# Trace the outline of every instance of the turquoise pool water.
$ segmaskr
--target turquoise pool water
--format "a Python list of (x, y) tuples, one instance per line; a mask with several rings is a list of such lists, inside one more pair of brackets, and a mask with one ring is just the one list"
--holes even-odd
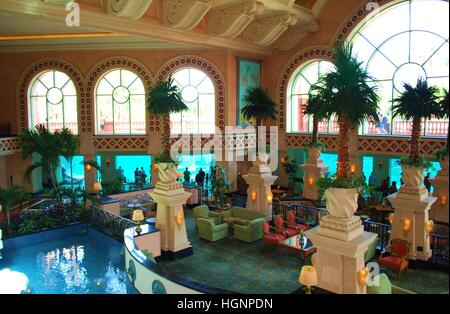
[(192, 182), (195, 180), (195, 176), (200, 170), (201, 167), (205, 173), (210, 173), (210, 168), (215, 166), (215, 154), (196, 154), (194, 155), (181, 155), (179, 158), (178, 171), (183, 173), (187, 168), (191, 173), (190, 177)]
[(130, 155), (126, 156), (116, 156), (116, 171), (121, 166), (124, 171), (124, 175), (127, 182), (135, 182), (135, 171), (137, 167), (139, 169), (143, 168), (146, 175), (146, 182), (151, 182), (151, 163), (152, 163), (150, 155)]
[(23, 282), (28, 281), (25, 293), (42, 294), (132, 294), (137, 293), (129, 282), (124, 269), (124, 258), (122, 254), (123, 244), (91, 228), (85, 227), (69, 227), (47, 232), (4, 241), (5, 247), (1, 252), (3, 257), (0, 261), (0, 293), (20, 293)]

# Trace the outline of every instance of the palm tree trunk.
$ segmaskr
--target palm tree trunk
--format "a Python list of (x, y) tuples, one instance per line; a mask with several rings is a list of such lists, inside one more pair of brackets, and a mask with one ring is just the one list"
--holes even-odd
[(348, 177), (350, 172), (349, 159), (349, 139), (350, 125), (348, 116), (346, 114), (342, 114), (339, 118), (339, 133), (338, 146), (339, 144), (338, 151), (338, 163), (337, 172), (336, 176), (339, 178), (343, 178)]
[(449, 149), (449, 145), (450, 145), (449, 141), (450, 129), (450, 124), (449, 122), (448, 127), (447, 136), (446, 147), (445, 147), (448, 155)]
[(169, 115), (165, 115), (163, 118), (163, 132), (162, 137), (164, 154), (168, 156), (170, 156), (170, 147), (171, 149), (170, 140), (170, 117)]
[(318, 126), (319, 122), (317, 118), (313, 117), (313, 123), (312, 138), (311, 143), (313, 144), (317, 144), (318, 142)]
[(9, 208), (5, 208), (6, 215), (7, 219), (8, 232), (9, 234), (12, 233), (11, 226), (10, 215), (9, 210), (10, 210)]
[(414, 118), (413, 120), (411, 137), (410, 150), (410, 155), (409, 157), (412, 162), (415, 163), (419, 160), (420, 155), (419, 151), (421, 127), (421, 119), (419, 118)]

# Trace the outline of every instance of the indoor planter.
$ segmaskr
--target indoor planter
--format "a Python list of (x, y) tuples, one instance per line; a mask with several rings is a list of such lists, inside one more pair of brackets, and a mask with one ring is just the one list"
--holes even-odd
[(226, 169), (219, 165), (215, 165), (211, 178), (211, 184), (214, 206), (219, 209), (227, 209), (231, 206), (228, 204), (226, 204), (227, 193), (231, 190), (231, 182), (228, 177)]
[(322, 100), (319, 95), (310, 93), (307, 104), (305, 105), (303, 113), (306, 115), (311, 116), (313, 120), (313, 126), (312, 130), (311, 141), (307, 145), (309, 149), (308, 152), (308, 163), (316, 163), (316, 161), (320, 159), (321, 150), (325, 145), (318, 140), (318, 126), (320, 121), (326, 118), (326, 115), (323, 110), (327, 106), (322, 103)]
[(336, 176), (332, 178), (322, 178), (318, 180), (321, 195), (326, 199), (328, 211), (332, 217), (340, 219), (348, 219), (352, 217), (357, 208), (358, 191), (366, 184), (362, 178), (354, 177), (350, 171), (349, 150), (350, 132), (352, 128), (357, 129), (363, 121), (367, 120), (377, 123), (379, 118), (377, 114), (379, 98), (375, 87), (368, 84), (373, 79), (353, 54), (353, 48), (351, 43), (346, 42), (335, 47), (334, 69), (320, 78), (318, 82), (311, 87), (309, 97), (320, 100), (321, 115), (328, 119), (337, 118), (339, 126), (338, 149), (338, 166)]
[(400, 188), (400, 192), (408, 194), (419, 194), (421, 199), (427, 196), (426, 190), (420, 187), (424, 178), (424, 169), (430, 166), (420, 154), (420, 139), (422, 127), (422, 121), (437, 116), (441, 116), (439, 102), (438, 89), (433, 86), (429, 86), (426, 80), (419, 78), (415, 87), (407, 83), (403, 84), (404, 90), (400, 96), (394, 100), (393, 113), (393, 117), (399, 116), (407, 120), (412, 120), (412, 125), (409, 157), (400, 160), (403, 173), (402, 174), (402, 179), (405, 185)]
[(161, 115), (163, 119), (163, 127), (161, 135), (161, 141), (163, 148), (162, 153), (158, 156), (156, 156), (154, 161), (158, 168), (158, 172), (160, 180), (165, 183), (177, 181), (177, 172), (176, 167), (170, 155), (171, 144), (170, 141), (170, 114), (184, 111), (188, 109), (182, 99), (181, 92), (178, 86), (174, 85), (174, 81), (172, 77), (169, 77), (167, 81), (160, 81), (149, 89), (148, 102), (147, 110), (154, 115)]

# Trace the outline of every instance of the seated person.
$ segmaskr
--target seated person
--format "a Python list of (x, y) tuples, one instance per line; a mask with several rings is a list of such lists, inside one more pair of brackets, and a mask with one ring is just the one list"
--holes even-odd
[(392, 194), (396, 193), (398, 190), (396, 181), (393, 181), (390, 187), (389, 188), (388, 193), (389, 195)]

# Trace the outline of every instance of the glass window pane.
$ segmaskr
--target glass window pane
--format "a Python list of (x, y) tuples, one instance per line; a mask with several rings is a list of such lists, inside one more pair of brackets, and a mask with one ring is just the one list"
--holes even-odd
[(206, 76), (206, 74), (196, 69), (191, 69), (189, 70), (190, 80), (190, 85), (197, 87)]
[(69, 77), (64, 73), (62, 72), (56, 71), (54, 72), (55, 78), (55, 87), (59, 88), (61, 89), (64, 85), (65, 84), (71, 81)]
[(49, 89), (53, 87), (54, 87), (54, 71), (49, 71), (40, 75), (38, 78), (45, 86)]
[(215, 99), (215, 95), (199, 95), (199, 119), (200, 123), (199, 127), (200, 129), (200, 133), (214, 134), (215, 130), (214, 121), (209, 118), (215, 115), (215, 105), (214, 107)]
[(367, 62), (369, 61), (371, 57), (374, 53), (376, 48), (371, 44), (363, 37), (358, 33), (353, 37), (354, 50), (359, 60), (363, 62), (363, 66), (367, 66)]
[(182, 70), (178, 71), (172, 75), (175, 81), (174, 83), (181, 87), (184, 86), (189, 85), (189, 72), (190, 71), (187, 69)]
[(114, 107), (114, 133), (117, 134), (130, 134), (130, 118), (129, 105), (128, 103), (120, 104), (116, 102), (113, 103)]
[[(425, 63), (444, 43), (444, 40), (440, 37), (430, 33), (426, 32), (411, 32), (411, 47), (415, 48), (411, 50), (411, 61), (421, 65)], [(448, 55), (448, 49), (447, 51), (447, 57)]]
[(121, 85), (121, 71), (119, 70), (114, 70), (105, 75), (104, 78), (105, 79), (114, 87), (117, 87)]
[(449, 71), (449, 44), (447, 43), (439, 49), (425, 64), (424, 69), (429, 77), (446, 76), (448, 81)]
[(429, 1), (413, 1), (411, 8), (411, 28), (414, 30), (427, 30), (434, 33), (438, 34), (447, 39), (449, 35), (449, 10), (448, 1), (440, 1), (432, 0), (434, 1), (427, 0)]
[(75, 96), (65, 96), (64, 99), (64, 113), (65, 127), (71, 129), (72, 133), (77, 134), (78, 129), (77, 122), (77, 100)]
[(385, 42), (384, 44), (379, 47), (380, 52), (393, 64), (398, 67), (404, 64), (409, 62), (409, 54), (410, 34), (411, 33), (408, 32), (399, 34)]
[(99, 82), (99, 83), (96, 91), (97, 95), (109, 95), (113, 93), (114, 88), (107, 80), (103, 79)]
[(145, 103), (145, 97), (146, 96), (143, 95), (139, 96), (131, 96), (130, 98), (131, 112), (131, 133), (136, 134), (145, 134), (145, 118), (146, 114)]
[(64, 127), (63, 120), (63, 110), (62, 103), (61, 103), (57, 105), (48, 105), (48, 116), (49, 130), (51, 131), (60, 130)]
[(300, 94), (307, 95), (311, 86), (301, 74), (299, 74), (299, 75), (292, 90), (292, 94), (296, 94), (298, 95)]
[(369, 61), (368, 68), (367, 68), (370, 74), (378, 80), (390, 80), (392, 79), (394, 74), (397, 69), (386, 57), (379, 52), (376, 52), (371, 60)]
[(141, 80), (140, 79), (136, 79), (129, 88), (128, 88), (131, 95), (145, 95), (145, 89), (143, 84)]
[(112, 100), (112, 96), (97, 96), (96, 108), (98, 133), (101, 134), (113, 134), (113, 119)]
[(30, 94), (32, 96), (46, 96), (48, 89), (45, 85), (44, 85), (38, 80), (37, 80), (33, 83)]

